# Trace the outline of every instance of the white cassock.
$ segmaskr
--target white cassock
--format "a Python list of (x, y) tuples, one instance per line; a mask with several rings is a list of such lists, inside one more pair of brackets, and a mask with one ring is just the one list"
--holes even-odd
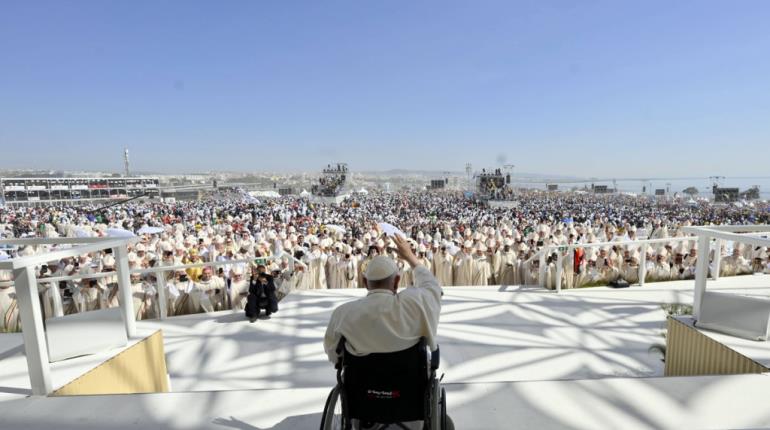
[(14, 286), (0, 286), (0, 333), (9, 332), (15, 332), (19, 330), (21, 326), (20, 318), (16, 298)]
[(668, 262), (664, 260), (660, 262), (656, 262), (653, 269), (652, 278), (653, 281), (669, 281), (671, 278), (671, 267)]
[(546, 272), (545, 277), (546, 275), (546, 280), (545, 284), (547, 289), (555, 289), (556, 285), (556, 272), (557, 268), (555, 262), (550, 262), (552, 263), (548, 263)]
[(435, 267), (435, 275), (440, 285), (445, 286), (449, 286), (453, 285), (453, 278), (452, 274), (453, 270), (453, 258), (449, 253), (440, 251), (434, 255), (434, 259), (433, 263)]
[(501, 253), (500, 262), (500, 268), (497, 280), (500, 285), (517, 285), (518, 283), (517, 275), (518, 264), (515, 253), (511, 251)]
[(356, 259), (352, 258), (344, 259), (338, 264), (338, 275), (341, 280), (341, 288), (357, 288), (358, 276), (358, 271), (356, 261)]
[(575, 275), (574, 274), (574, 253), (569, 251), (562, 261), (562, 288), (569, 289), (574, 288)]
[(319, 252), (312, 253), (309, 262), (309, 273), (311, 280), (310, 289), (325, 289), (327, 286), (325, 270), (325, 265), (327, 257), (326, 254)]
[(636, 264), (624, 263), (622, 271), (622, 278), (630, 284), (634, 284), (639, 282), (639, 266)]
[(195, 293), (195, 283), (191, 280), (188, 281), (176, 283), (175, 286), (179, 294), (175, 301), (174, 315), (184, 315), (197, 313), (196, 303), (194, 302), (192, 297)]
[(751, 274), (753, 271), (751, 265), (751, 261), (743, 256), (739, 256), (736, 258), (734, 258), (733, 262), (735, 266), (735, 275), (740, 275)]
[(469, 286), (473, 285), (474, 265), (474, 258), (470, 255), (463, 252), (458, 252), (455, 256), (453, 267), (454, 280), (453, 285), (460, 286)]
[(328, 256), (328, 257), (325, 263), (324, 269), (326, 273), (326, 288), (333, 289), (339, 288), (338, 271), (337, 265), (338, 261), (338, 257), (335, 253)]
[(191, 295), (196, 311), (213, 312), (224, 308), (224, 283), (222, 279), (216, 276), (213, 276), (207, 281), (200, 280), (195, 283), (195, 288)]
[(364, 275), (367, 267), (372, 258), (368, 257), (365, 257), (359, 262), (358, 267), (358, 286), (362, 288), (364, 288)]
[(502, 263), (502, 252), (498, 249), (491, 255), (491, 275), (489, 283), (492, 284), (500, 284), (501, 277)]
[(472, 285), (477, 286), (484, 286), (488, 285), (488, 282), (491, 275), (491, 266), (486, 256), (474, 256), (474, 262), (473, 281)]
[(167, 317), (175, 316), (176, 307), (176, 303), (180, 296), (181, 295), (174, 281), (172, 280), (167, 280), (165, 284), (166, 298), (166, 313)]
[[(76, 308), (77, 312), (82, 312), (100, 309), (102, 304), (102, 291), (98, 286), (90, 286), (90, 279), (84, 279), (74, 284), (72, 299)], [(81, 275), (85, 275), (93, 273), (93, 270), (89, 267), (83, 267), (77, 272)]]
[(232, 310), (237, 311), (244, 310), (247, 300), (249, 289), (249, 281), (245, 279), (242, 279), (238, 281), (232, 281), (230, 287), (230, 299)]
[(132, 301), (134, 315), (137, 321), (155, 317), (154, 294), (154, 288), (150, 289), (147, 284), (140, 282), (131, 283)]
[(398, 274), (400, 277), (398, 288), (404, 288), (411, 285), (410, 279), (411, 275), (410, 271), (410, 267), (407, 263), (400, 259), (397, 259)]
[(523, 277), (524, 285), (539, 285), (539, 268), (534, 266), (534, 260), (528, 264), (523, 264), (524, 268), (524, 275)]
[(588, 281), (587, 271), (588, 267), (585, 261), (582, 261), (578, 269), (578, 273), (575, 276), (574, 281), (574, 285), (576, 289), (586, 284)]

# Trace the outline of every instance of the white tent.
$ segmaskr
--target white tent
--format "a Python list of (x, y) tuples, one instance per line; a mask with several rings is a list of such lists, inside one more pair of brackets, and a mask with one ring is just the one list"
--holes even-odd
[(368, 192), (365, 188), (361, 188), (358, 192), (361, 194), (366, 194), (364, 195), (368, 194)]
[(306, 197), (310, 196), (310, 193), (306, 190), (302, 189), (304, 190), (298, 194), (302, 197)]

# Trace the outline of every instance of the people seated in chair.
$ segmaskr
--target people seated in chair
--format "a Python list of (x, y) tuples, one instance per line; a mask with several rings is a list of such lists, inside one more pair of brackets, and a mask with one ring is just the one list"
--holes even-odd
[(245, 311), (246, 315), (253, 324), (259, 316), (262, 309), (267, 317), (278, 310), (278, 301), (276, 295), (276, 288), (272, 276), (266, 273), (264, 266), (259, 266), (254, 269), (249, 286), (249, 291)]
[(330, 319), (324, 339), (324, 349), (330, 361), (335, 364), (339, 358), (336, 350), (341, 338), (345, 338), (345, 349), (354, 356), (364, 356), (374, 353), (390, 353), (407, 350), (417, 344), (423, 336), (430, 350), (435, 352), (437, 348), (436, 334), (441, 306), (442, 289), (435, 277), (419, 260), (411, 250), (409, 242), (404, 238), (397, 235), (393, 237), (399, 257), (408, 262), (413, 269), (415, 285), (397, 291), (400, 279), (398, 267), (393, 259), (384, 255), (375, 256), (368, 264), (365, 271), (363, 282), (368, 291), (366, 297), (340, 305), (335, 309)]

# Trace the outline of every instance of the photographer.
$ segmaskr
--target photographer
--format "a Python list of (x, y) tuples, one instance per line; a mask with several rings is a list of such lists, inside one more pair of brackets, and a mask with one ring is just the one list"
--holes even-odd
[(260, 265), (253, 270), (251, 279), (249, 285), (249, 291), (245, 311), (247, 317), (251, 323), (256, 321), (263, 308), (267, 317), (278, 310), (278, 301), (276, 295), (276, 288), (274, 284), (273, 277), (265, 272), (265, 267)]

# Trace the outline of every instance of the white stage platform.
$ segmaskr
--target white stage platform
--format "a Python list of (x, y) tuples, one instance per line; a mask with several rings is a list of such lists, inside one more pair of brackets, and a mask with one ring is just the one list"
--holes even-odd
[[(763, 375), (719, 377), (662, 378), (663, 364), (648, 348), (665, 340), (660, 335), (666, 323), (660, 303), (691, 303), (692, 281), (653, 284), (620, 290), (597, 288), (555, 292), (514, 287), (454, 287), (445, 289), (439, 333), (450, 411), (459, 429), (526, 428), (715, 428), (770, 425), (770, 413), (765, 413), (765, 394), (770, 392), (770, 379)], [(333, 367), (326, 361), (321, 342), (330, 313), (339, 304), (364, 294), (364, 290), (322, 290), (295, 292), (281, 302), (281, 310), (271, 319), (250, 324), (239, 314), (224, 312), (139, 322), (137, 330), (146, 335), (161, 327), (163, 331), (172, 393), (167, 394), (49, 398), (27, 398), (29, 388), (20, 335), (0, 335), (0, 429), (62, 428), (97, 429), (145, 428), (284, 429), (317, 428), (325, 397), (335, 380)], [(770, 295), (770, 276), (749, 276), (709, 282), (709, 291), (727, 290), (751, 294)], [(53, 365), (54, 387), (58, 387), (103, 361), (110, 354), (69, 360)]]

